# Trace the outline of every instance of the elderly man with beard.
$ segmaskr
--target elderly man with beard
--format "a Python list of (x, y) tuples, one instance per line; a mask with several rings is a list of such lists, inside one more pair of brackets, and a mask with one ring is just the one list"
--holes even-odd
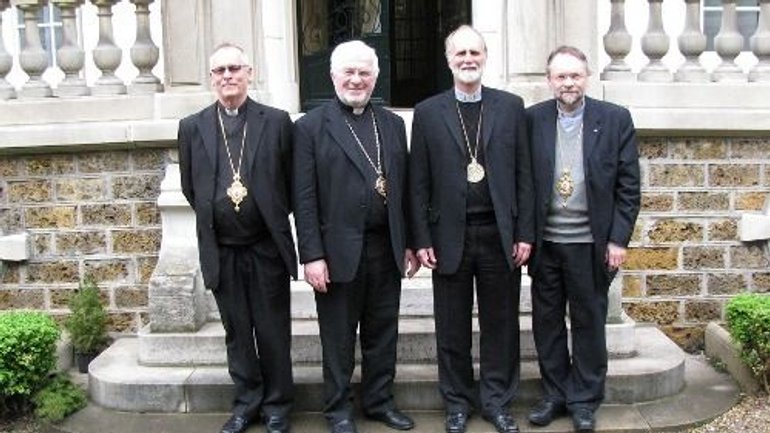
[(404, 123), (398, 116), (369, 102), (379, 71), (376, 52), (361, 41), (350, 41), (337, 46), (331, 54), (331, 75), (337, 98), (311, 111), (296, 122), (295, 179), (296, 220), (300, 260), (304, 267), (305, 280), (314, 288), (323, 351), (324, 413), (332, 433), (356, 433), (350, 387), (357, 330), (359, 330), (362, 359), (361, 402), (365, 415), (394, 429), (405, 430), (413, 428), (413, 420), (396, 408), (392, 392), (395, 370), (398, 321), (402, 275), (413, 276), (420, 266), (408, 244), (406, 221), (407, 149)]
[[(481, 81), (487, 56), (486, 45), (481, 35), (470, 26), (462, 26), (446, 38), (446, 59), (454, 77), (454, 88), (417, 104), (414, 112), (410, 164), (410, 195), (414, 243), (421, 264), (433, 270), (433, 288), (440, 391), (445, 403), (446, 416), (445, 425), (447, 433), (463, 433), (474, 406), (478, 406), (483, 417), (502, 433), (518, 433), (518, 426), (508, 410), (518, 390), (520, 365), (518, 314), (522, 265), (527, 262), (534, 237), (532, 183), (530, 167), (530, 152), (522, 99), (515, 95), (482, 86)], [(471, 355), (472, 317), (475, 285), (480, 331), (480, 373), (479, 396), (475, 394), (473, 364)]]

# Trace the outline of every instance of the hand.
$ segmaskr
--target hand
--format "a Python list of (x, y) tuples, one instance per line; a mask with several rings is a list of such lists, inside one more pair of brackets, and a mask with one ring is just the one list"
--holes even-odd
[(436, 267), (437, 261), (435, 257), (434, 251), (432, 247), (427, 247), (429, 248), (424, 248), (418, 249), (417, 253), (417, 257), (422, 265), (423, 266), (429, 269), (435, 269)]
[(614, 243), (610, 242), (607, 246), (607, 250), (605, 256), (605, 262), (607, 266), (610, 271), (615, 271), (625, 262), (627, 249)]
[(324, 259), (320, 259), (304, 264), (304, 273), (305, 281), (314, 288), (314, 290), (320, 293), (327, 293), (327, 285), (330, 281), (326, 262)]
[(515, 267), (520, 267), (524, 265), (528, 262), (531, 253), (532, 247), (530, 243), (522, 242), (518, 242), (513, 245), (513, 254), (512, 254)]
[(411, 278), (415, 275), (420, 268), (421, 264), (417, 257), (411, 249), (407, 248), (405, 251), (404, 264), (404, 268), (406, 272), (406, 277)]

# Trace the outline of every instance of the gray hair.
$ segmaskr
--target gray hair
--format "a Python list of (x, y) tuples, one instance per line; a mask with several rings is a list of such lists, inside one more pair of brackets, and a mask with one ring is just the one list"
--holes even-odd
[(463, 24), (457, 28), (448, 35), (445, 40), (445, 56), (449, 58), (454, 47), (454, 37), (459, 33), (469, 31), (477, 35), (482, 42), (484, 52), (487, 53), (487, 47), (484, 38), (478, 30), (467, 24)]
[(209, 67), (213, 69), (213, 60), (216, 54), (220, 51), (226, 49), (233, 49), (239, 52), (239, 60), (242, 65), (251, 66), (247, 55), (242, 47), (234, 43), (229, 42), (225, 42), (216, 46), (214, 50), (209, 58)]
[(337, 45), (332, 52), (330, 60), (330, 70), (332, 73), (339, 71), (345, 67), (347, 61), (353, 58), (358, 58), (362, 55), (372, 62), (373, 72), (376, 77), (379, 73), (378, 57), (375, 50), (365, 43), (359, 40), (352, 40)]
[(550, 66), (555, 56), (560, 55), (568, 55), (573, 57), (577, 59), (583, 63), (585, 67), (587, 74), (590, 75), (592, 74), (588, 65), (588, 60), (586, 55), (583, 51), (576, 47), (567, 45), (561, 45), (553, 50), (547, 57), (546, 68), (546, 74), (549, 75), (550, 73)]

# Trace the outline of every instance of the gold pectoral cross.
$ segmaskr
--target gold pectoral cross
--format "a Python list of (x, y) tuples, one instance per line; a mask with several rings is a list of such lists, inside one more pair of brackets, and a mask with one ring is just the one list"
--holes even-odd
[(235, 211), (239, 213), (240, 205), (248, 193), (247, 189), (240, 180), (240, 175), (236, 173), (233, 177), (233, 181), (229, 188), (228, 187), (226, 192), (235, 206)]

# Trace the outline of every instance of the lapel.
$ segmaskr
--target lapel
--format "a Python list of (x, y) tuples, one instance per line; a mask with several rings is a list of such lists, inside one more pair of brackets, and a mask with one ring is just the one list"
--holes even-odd
[[(383, 160), (383, 164), (386, 177), (395, 176), (396, 173), (393, 166), (393, 153), (397, 151), (397, 146), (399, 143), (398, 139), (395, 135), (396, 128), (391, 124), (391, 120), (386, 114), (383, 108), (371, 106), (375, 114), (380, 135), (381, 141), (381, 149)], [(392, 147), (386, 143), (392, 143), (396, 144)]]
[(464, 154), (466, 153), (466, 146), (459, 121), (456, 100), (454, 92), (454, 88), (453, 88), (446, 92), (445, 92), (441, 102), (441, 109), (443, 116), (442, 116), (449, 131), (455, 142), (459, 147), (460, 151)]
[(482, 87), (482, 102), (483, 110), (482, 131), (483, 149), (486, 156), (487, 149), (490, 141), (495, 120), (497, 116), (497, 107), (496, 107), (498, 100), (495, 94), (484, 87)]
[(201, 117), (199, 127), (201, 134), (203, 147), (208, 158), (213, 172), (214, 174), (216, 172), (217, 150), (217, 131), (219, 127), (218, 119), (216, 115), (217, 111), (217, 104), (215, 103), (201, 113)]
[(257, 156), (262, 140), (261, 140), (264, 127), (264, 112), (261, 106), (250, 98), (247, 98), (247, 141), (246, 145), (253, 151), (245, 152), (247, 158), (244, 165), (251, 168), (252, 178), (256, 178), (256, 171), (255, 164), (257, 160)]
[(345, 121), (345, 113), (343, 113), (336, 100), (332, 100), (325, 106), (326, 118), (326, 122), (328, 129), (334, 140), (341, 148), (365, 178), (367, 169), (371, 170), (351, 132)]
[(588, 170), (590, 166), (588, 163), (593, 153), (602, 130), (601, 117), (597, 111), (597, 107), (594, 100), (586, 96), (585, 99), (585, 105), (583, 117), (583, 154), (584, 170)]
[(556, 144), (557, 112), (556, 100), (552, 99), (543, 115), (545, 119), (541, 119), (542, 123), (540, 130), (541, 138), (540, 136), (541, 150), (543, 153), (543, 164), (539, 167), (547, 177), (545, 184), (551, 190), (553, 186)]

